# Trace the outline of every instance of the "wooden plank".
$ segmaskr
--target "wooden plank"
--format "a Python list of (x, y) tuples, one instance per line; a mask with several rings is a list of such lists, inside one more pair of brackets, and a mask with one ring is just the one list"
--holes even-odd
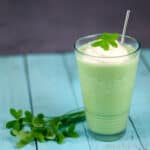
[[(17, 141), (14, 137), (10, 136), (10, 135), (9, 131), (5, 128), (6, 121), (11, 120), (12, 118), (9, 113), (9, 109), (12, 107), (19, 109), (23, 109), (24, 110), (28, 109), (29, 111), (30, 107), (28, 93), (28, 89), (27, 89), (25, 73), (24, 68), (24, 64), (23, 57), (19, 56), (12, 56), (8, 57), (0, 57), (0, 114), (1, 112), (0, 119), (0, 145), (3, 150), (16, 150), (16, 149), (15, 145)], [(33, 143), (21, 149), (26, 150), (35, 150), (35, 148), (34, 141)]]
[(136, 132), (137, 132), (138, 138), (144, 150), (148, 149), (150, 148), (150, 144), (149, 127), (150, 117), (146, 114), (150, 114), (150, 108), (149, 110), (150, 102), (149, 103), (150, 95), (149, 91), (150, 87), (150, 75), (142, 60), (143, 59), (140, 59), (139, 66), (137, 73), (137, 75), (135, 87), (135, 92), (134, 92), (132, 104), (130, 116), (131, 116), (133, 124), (133, 126)]
[[(92, 150), (96, 150), (95, 149), (99, 150), (100, 149), (111, 150), (118, 149), (125, 150), (129, 149), (128, 150), (132, 149), (133, 150), (142, 149), (142, 147), (139, 141), (136, 133), (135, 132), (134, 128), (133, 128), (131, 123), (129, 121), (128, 124), (127, 131), (125, 135), (121, 140), (113, 142), (105, 142), (97, 141), (90, 137), (88, 133), (89, 132), (87, 132), (89, 140), (89, 143)], [(80, 107), (84, 107), (83, 106), (82, 100), (80, 87), (79, 82), (77, 71), (74, 55), (75, 54), (70, 53), (69, 55), (69, 53), (65, 55), (65, 60), (67, 64), (69, 72), (71, 78), (71, 82), (75, 93), (76, 95), (76, 100), (77, 100)]]
[(144, 64), (150, 72), (150, 49), (142, 49), (141, 56), (142, 59)]
[(149, 132), (150, 116), (149, 118), (150, 110), (150, 59), (149, 61), (150, 55), (150, 51), (146, 50), (143, 50), (138, 72), (136, 83), (135, 90), (136, 91), (133, 98), (134, 98), (133, 105), (131, 113), (137, 132), (138, 131), (141, 141), (142, 142), (145, 149), (150, 149), (150, 137)]
[[(77, 106), (72, 88), (68, 76), (68, 74), (65, 67), (64, 61), (62, 56), (58, 54), (48, 54), (46, 55), (29, 55), (28, 58), (29, 73), (30, 79), (32, 96), (34, 112), (37, 113), (41, 112), (47, 115), (48, 116), (61, 114), (77, 108)], [(47, 150), (48, 147), (53, 150), (66, 150), (72, 148), (72, 150), (84, 150), (82, 149), (88, 150), (89, 146), (84, 132), (84, 129), (81, 124), (77, 126), (77, 130), (81, 136), (77, 139), (75, 139), (67, 138), (63, 144), (59, 145), (57, 143), (53, 142), (38, 143), (38, 148), (43, 150)]]

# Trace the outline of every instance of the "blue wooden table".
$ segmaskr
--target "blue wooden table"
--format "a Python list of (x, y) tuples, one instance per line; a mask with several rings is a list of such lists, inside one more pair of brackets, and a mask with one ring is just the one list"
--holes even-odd
[[(16, 150), (15, 145), (16, 139), (9, 135), (9, 131), (5, 129), (5, 125), (6, 121), (10, 120), (9, 109), (11, 107), (20, 108), (24, 110), (33, 110), (34, 114), (41, 112), (48, 116), (53, 115), (58, 115), (78, 108), (83, 106), (77, 71), (74, 55), (73, 53), (62, 53), (60, 54), (42, 54), (10, 56), (1, 56), (0, 59), (0, 146), (2, 150)], [(144, 49), (142, 53), (139, 65), (138, 70), (130, 115), (128, 123), (127, 131), (125, 135), (121, 140), (113, 142), (105, 142), (97, 141), (91, 138), (88, 134), (86, 124), (82, 123), (77, 125), (77, 130), (80, 134), (80, 138), (76, 139), (67, 138), (63, 144), (59, 145), (54, 142), (37, 143), (35, 142), (32, 143), (23, 148), (23, 150), (70, 150), (68, 149), (77, 150), (150, 150), (150, 51)]]

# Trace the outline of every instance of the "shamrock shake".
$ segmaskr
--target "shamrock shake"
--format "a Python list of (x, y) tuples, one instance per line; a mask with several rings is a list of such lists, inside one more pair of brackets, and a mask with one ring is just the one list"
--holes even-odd
[(125, 132), (132, 95), (134, 86), (134, 82), (137, 68), (139, 53), (139, 43), (135, 39), (125, 35), (125, 42), (121, 45), (120, 39), (121, 35), (115, 34), (103, 33), (105, 34), (97, 34), (84, 37), (80, 38), (76, 43), (76, 58), (78, 66), (80, 80), (83, 98), (85, 109), (87, 122), (90, 133), (96, 138), (101, 140), (110, 141), (115, 140), (121, 137)]

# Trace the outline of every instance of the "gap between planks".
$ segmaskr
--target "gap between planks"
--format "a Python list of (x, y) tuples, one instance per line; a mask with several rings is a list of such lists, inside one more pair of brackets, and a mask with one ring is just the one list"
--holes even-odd
[[(52, 65), (53, 65), (53, 63), (55, 64), (55, 59), (50, 59), (54, 57), (52, 56), (56, 56), (57, 59), (56, 60), (58, 59), (60, 60), (58, 64), (60, 65), (61, 64), (63, 68), (62, 68), (63, 70), (61, 71), (65, 72), (65, 80), (66, 78), (68, 82), (69, 81), (69, 79), (65, 68), (64, 67), (63, 58), (62, 54), (60, 57), (57, 57), (59, 55), (55, 55), (51, 54), (53, 55), (42, 55), (42, 56), (40, 55), (34, 56), (30, 58), (30, 55), (27, 55), (25, 60), (27, 65), (28, 75), (29, 84), (31, 92), (31, 96), (34, 110), (33, 111), (35, 114), (36, 112), (36, 106), (34, 102), (35, 98), (34, 97), (36, 93), (35, 93), (33, 89), (35, 88), (33, 86), (35, 85), (34, 80), (36, 83), (37, 78), (34, 79), (34, 77), (30, 75), (33, 75), (33, 72), (31, 72), (35, 69), (31, 70), (31, 66), (32, 67), (37, 65), (33, 66), (35, 65), (32, 66), (32, 61), (31, 61), (34, 57), (36, 62), (38, 59), (35, 58), (39, 58), (41, 59), (42, 57), (42, 63), (46, 58), (46, 62), (49, 63), (53, 62)], [(40, 143), (37, 142), (37, 149), (41, 149), (41, 148), (43, 149), (44, 144), (45, 146), (45, 150), (47, 146), (47, 145), (43, 143), (43, 147)], [(86, 140), (83, 140), (87, 143), (85, 147), (86, 147), (87, 150), (89, 150), (89, 147), (88, 142), (86, 138), (86, 137), (83, 138)], [(50, 70), (47, 70), (50, 68), (48, 66), (46, 66), (46, 70), (48, 71), (44, 72), (45, 75), (46, 72), (46, 76), (47, 74)], [(36, 66), (38, 67), (36, 68), (39, 72), (40, 69), (40, 66)], [(71, 88), (71, 87), (69, 82), (68, 83), (70, 90)], [(74, 106), (76, 106), (76, 103), (74, 99)], [(72, 97), (73, 98), (74, 98), (73, 93), (71, 93)], [(82, 128), (82, 125), (81, 127), (83, 131), (84, 134), (84, 128)], [(53, 143), (52, 145), (54, 146), (54, 150), (55, 149), (55, 145)], [(47, 81), (49, 79), (47, 78), (46, 78)], [(56, 148), (58, 147), (60, 146), (56, 146)], [(42, 78), (41, 75), (40, 78)], [(44, 79), (45, 79), (45, 77), (44, 75)], [(71, 143), (68, 144), (71, 145)], [(51, 60), (50, 62), (48, 61)], [(72, 92), (71, 90), (69, 91)], [(79, 144), (78, 147), (80, 144), (79, 142)], [(44, 65), (43, 63), (42, 65)], [(36, 75), (35, 73), (34, 75)], [(52, 75), (54, 75), (53, 73)], [(41, 96), (43, 96), (42, 94)]]
[[(32, 96), (30, 84), (31, 84), (30, 82), (28, 64), (27, 55), (24, 55), (24, 64), (26, 77), (28, 89), (29, 96), (30, 100), (30, 104), (32, 112), (34, 112), (33, 107), (32, 100)], [(144, 146), (137, 130), (135, 124), (134, 126), (134, 122), (133, 122), (131, 117), (129, 117), (129, 120), (135, 132), (141, 146), (143, 150), (146, 150)], [(63, 55), (63, 60), (64, 66), (66, 70), (69, 81), (71, 82), (71, 77), (68, 69), (69, 69), (66, 61), (65, 60), (65, 56), (63, 53), (62, 57)], [(90, 144), (89, 139), (86, 128), (84, 125), (85, 124), (82, 124), (84, 129), (85, 134), (89, 145), (89, 149), (91, 150), (92, 149)], [(142, 55), (141, 58), (141, 59), (144, 64), (148, 70), (149, 72), (150, 70), (150, 68), (146, 61), (144, 59)], [(76, 101), (76, 105), (79, 107), (79, 103), (78, 105), (76, 94), (75, 95), (73, 88), (71, 83), (71, 85), (72, 91)], [(36, 146), (36, 150), (38, 150), (38, 144), (35, 140)]]
[[(66, 70), (69, 81), (72, 89), (73, 96), (74, 96), (77, 107), (80, 108), (80, 106), (79, 106), (75, 92), (71, 83), (71, 76), (69, 72), (69, 68), (67, 63), (65, 59), (65, 54), (62, 54), (63, 61), (64, 67)], [(89, 141), (90, 140), (85, 126), (83, 122), (82, 125), (85, 133), (85, 137), (86, 136), (89, 147), (89, 150), (92, 150), (91, 145)]]
[(136, 127), (133, 120), (132, 120), (131, 116), (129, 116), (129, 120), (134, 130), (140, 144), (143, 150), (146, 150), (145, 146), (143, 145), (145, 144), (143, 144), (137, 129), (136, 128)]
[[(28, 93), (29, 97), (30, 107), (32, 114), (34, 114), (34, 112), (32, 100), (31, 86), (31, 84), (29, 76), (29, 69), (28, 64), (27, 55), (25, 55), (23, 56), (24, 62), (24, 68), (26, 80)], [(38, 144), (37, 140), (34, 140), (36, 150), (38, 150)]]
[(148, 72), (150, 72), (150, 67), (147, 61), (141, 53), (141, 59), (146, 68), (147, 68)]
[[(146, 149), (140, 137), (139, 133), (138, 133), (138, 130), (137, 130), (133, 120), (132, 120), (131, 116), (129, 116), (129, 120), (134, 131), (136, 136), (137, 136), (137, 139), (138, 140), (140, 145), (141, 145), (141, 147), (143, 150), (146, 150)], [(91, 147), (90, 142), (89, 142), (88, 134), (87, 134), (86, 128), (84, 127), (85, 128), (86, 135), (88, 139), (89, 145)], [(64, 59), (64, 62), (65, 62), (66, 67), (68, 67), (67, 65), (69, 64), (66, 63)], [(68, 71), (68, 75), (70, 75), (69, 71)], [(69, 78), (71, 78), (70, 76)], [(68, 69), (67, 69), (68, 70)], [(77, 99), (77, 98), (76, 98)]]

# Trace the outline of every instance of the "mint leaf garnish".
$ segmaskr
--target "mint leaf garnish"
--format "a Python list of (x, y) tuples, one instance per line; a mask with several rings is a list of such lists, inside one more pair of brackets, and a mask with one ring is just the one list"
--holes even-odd
[(39, 142), (50, 141), (55, 141), (59, 144), (60, 144), (68, 137), (76, 138), (79, 136), (77, 132), (75, 131), (75, 127), (76, 123), (80, 122), (85, 120), (85, 115), (84, 111), (80, 111), (69, 113), (67, 113), (63, 115), (49, 118), (42, 114), (33, 115), (30, 111), (26, 111), (24, 112), (20, 109), (21, 110), (17, 110), (13, 108), (10, 109), (10, 113), (14, 118), (14, 120), (8, 121), (6, 124), (6, 128), (10, 129), (10, 134), (18, 139), (18, 141), (16, 145), (17, 148), (21, 148), (35, 140)]
[(91, 45), (94, 47), (99, 47), (99, 46), (105, 50), (105, 51), (109, 50), (109, 46), (111, 45), (113, 47), (117, 48), (118, 45), (117, 44), (116, 40), (118, 40), (119, 36), (119, 34), (117, 33), (111, 33), (113, 34), (109, 33), (104, 33), (100, 35)]

